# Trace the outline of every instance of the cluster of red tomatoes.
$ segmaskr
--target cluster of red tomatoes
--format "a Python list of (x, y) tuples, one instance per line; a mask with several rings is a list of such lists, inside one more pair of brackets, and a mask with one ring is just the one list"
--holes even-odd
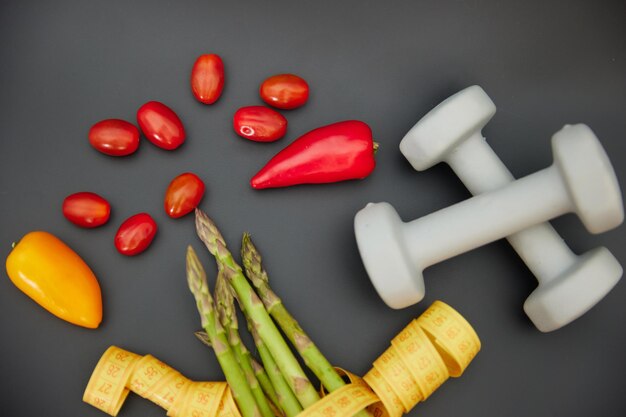
[[(282, 114), (268, 107), (262, 106), (247, 106), (239, 109), (235, 114), (233, 120), (233, 126), (236, 133), (244, 138), (259, 142), (270, 142), (278, 140), (284, 136), (287, 126), (287, 120)], [(263, 101), (269, 105), (279, 109), (288, 110), (298, 108), (307, 102), (309, 95), (309, 86), (305, 80), (293, 74), (280, 74), (268, 78), (261, 84), (260, 95)], [(224, 83), (224, 69), (222, 59), (216, 54), (201, 55), (196, 61), (192, 69), (191, 80), (192, 91), (196, 99), (205, 104), (215, 103), (221, 94)]]
[[(165, 104), (151, 100), (137, 110), (137, 124), (146, 138), (155, 145), (166, 150), (175, 150), (185, 142), (185, 129), (178, 115)], [(247, 106), (239, 109), (234, 115), (233, 126), (236, 133), (245, 138), (260, 142), (272, 142), (284, 136), (288, 122), (282, 114), (266, 106)], [(93, 125), (88, 134), (90, 144), (97, 150), (105, 154), (116, 157), (130, 155), (138, 149), (140, 142), (140, 131), (133, 123), (119, 119), (105, 119)], [(268, 104), (280, 109), (294, 109), (306, 103), (309, 93), (309, 87), (305, 80), (293, 74), (280, 74), (268, 78), (260, 86), (260, 97)], [(220, 98), (224, 84), (224, 67), (221, 59), (216, 53), (199, 56), (194, 65), (191, 74), (191, 88), (195, 98), (205, 104), (213, 104)], [(63, 214), (71, 222), (81, 227), (91, 228), (100, 226), (108, 222), (111, 210), (109, 202), (99, 195), (89, 192), (78, 192), (67, 197), (63, 203)], [(200, 202), (205, 192), (205, 185), (199, 177), (192, 173), (183, 173), (172, 180), (165, 193), (164, 206), (166, 213), (173, 218), (179, 218), (194, 210)], [(157, 224), (148, 213), (140, 213), (127, 218), (120, 226), (114, 238), (115, 246), (120, 253), (129, 256), (136, 255), (147, 249), (157, 233)]]

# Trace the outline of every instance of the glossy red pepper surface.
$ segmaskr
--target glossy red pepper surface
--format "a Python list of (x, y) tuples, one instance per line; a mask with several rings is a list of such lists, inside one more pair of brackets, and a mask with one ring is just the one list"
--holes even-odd
[(100, 226), (104, 224), (109, 220), (111, 208), (107, 200), (97, 194), (89, 192), (79, 192), (68, 196), (64, 199), (62, 207), (63, 215), (71, 222), (81, 227), (88, 228), (92, 228)]
[(352, 179), (362, 179), (369, 175), (375, 167), (374, 153), (375, 149), (371, 130), (368, 125), (361, 121), (351, 120), (336, 123), (315, 129), (301, 136), (271, 159), (251, 180), (251, 186), (256, 189), (283, 187), (300, 184), (329, 183)]
[(174, 111), (162, 103), (155, 101), (151, 101), (141, 106), (137, 113), (137, 121), (142, 131), (148, 140), (158, 147), (168, 150), (173, 150), (179, 147), (185, 140), (185, 131), (181, 121)]
[(309, 95), (309, 87), (306, 81), (297, 75), (291, 74), (279, 74), (268, 78), (261, 84), (260, 91), (260, 96), (267, 104), (280, 109), (294, 109), (303, 105), (307, 102)]
[(233, 120), (233, 128), (238, 135), (250, 140), (260, 142), (272, 142), (282, 138), (285, 134), (287, 127), (287, 119), (281, 114), (274, 110), (264, 106), (247, 106), (239, 109), (235, 114)]
[(88, 135), (90, 143), (95, 149), (105, 154), (113, 156), (125, 156), (134, 153), (137, 149), (139, 145), (139, 131), (136, 126), (124, 120), (116, 119), (107, 119), (94, 124), (91, 128)]
[(193, 66), (191, 76), (191, 86), (194, 97), (199, 101), (205, 104), (212, 104), (218, 100), (222, 92), (224, 84), (224, 68), (222, 60), (217, 54), (206, 54), (198, 57)]
[(172, 218), (179, 218), (189, 213), (195, 209), (203, 197), (205, 190), (205, 184), (199, 177), (192, 173), (183, 173), (172, 180), (167, 188), (164, 201), (165, 212)]
[(115, 236), (114, 242), (117, 249), (121, 254), (129, 256), (136, 255), (146, 250), (153, 240), (157, 232), (157, 224), (149, 214), (145, 213), (139, 213), (125, 220), (120, 226)]

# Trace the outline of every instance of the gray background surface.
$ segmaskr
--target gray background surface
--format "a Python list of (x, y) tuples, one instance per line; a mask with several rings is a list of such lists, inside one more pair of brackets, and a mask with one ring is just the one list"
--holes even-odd
[[(518, 178), (551, 164), (550, 136), (566, 123), (585, 122), (597, 133), (611, 158), (622, 186), (626, 183), (625, 121), (626, 95), (626, 4), (622, 1), (453, 1), (351, 2), (69, 1), (3, 1), (0, 7), (0, 245), (6, 257), (11, 243), (35, 228), (50, 231), (64, 240), (86, 260), (99, 278), (104, 298), (104, 321), (97, 331), (83, 329), (54, 318), (17, 290), (6, 276), (0, 280), (0, 416), (104, 416), (80, 399), (98, 357), (112, 344), (143, 354), (153, 354), (194, 380), (223, 380), (214, 356), (191, 335), (200, 323), (184, 277), (184, 249), (189, 242), (198, 250), (213, 277), (213, 264), (194, 235), (191, 216), (174, 221), (162, 209), (163, 192), (172, 177), (189, 170), (204, 178), (208, 191), (201, 205), (218, 223), (231, 247), (238, 250), (241, 232), (250, 231), (263, 254), (277, 292), (333, 363), (363, 375), (396, 333), (437, 298), (461, 311), (481, 337), (483, 349), (463, 377), (449, 382), (410, 414), (416, 416), (621, 416), (625, 411), (626, 286), (623, 282), (586, 316), (551, 334), (540, 334), (523, 313), (522, 304), (537, 282), (511, 248), (503, 240), (427, 269), (427, 297), (421, 304), (399, 311), (390, 310), (377, 296), (362, 267), (352, 231), (352, 216), (369, 201), (389, 201), (406, 221), (468, 198), (468, 193), (448, 167), (441, 165), (422, 173), (414, 172), (398, 151), (399, 140), (418, 119), (447, 96), (471, 84), (482, 85), (499, 108), (484, 132), (497, 153)], [(345, 119), (360, 119), (370, 124), (381, 147), (373, 175), (364, 181), (255, 192), (247, 181), (273, 154), (299, 135), (315, 127)], [(88, 145), (87, 132), (92, 124), (104, 118), (121, 118), (134, 122), (137, 108), (150, 99), (164, 102), (178, 112), (189, 134), (186, 144), (174, 153), (160, 150), (144, 139), (136, 155), (118, 159), (99, 154)], [(259, 103), (258, 86), (265, 77), (284, 72), (298, 73), (311, 84), (311, 98), (304, 108), (284, 113), (289, 121), (288, 137), (274, 144), (255, 144), (239, 138), (232, 131), (231, 118), (237, 107)], [(194, 100), (189, 87), (189, 72), (197, 55), (212, 52), (222, 55), (228, 80), (220, 102), (207, 108)], [(111, 202), (114, 212), (108, 225), (95, 230), (81, 230), (62, 218), (62, 198), (77, 191), (97, 191)], [(119, 255), (112, 244), (115, 231), (123, 219), (142, 210), (152, 214), (160, 226), (156, 240), (146, 253), (132, 259)], [(603, 244), (626, 264), (625, 227), (595, 237), (587, 233), (574, 215), (555, 220), (555, 227), (577, 254)], [(164, 410), (131, 394), (120, 416), (164, 416)]]

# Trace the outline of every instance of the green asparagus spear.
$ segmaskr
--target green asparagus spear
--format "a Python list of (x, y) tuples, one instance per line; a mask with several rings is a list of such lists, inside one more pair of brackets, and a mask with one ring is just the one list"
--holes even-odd
[(217, 307), (217, 314), (222, 325), (226, 330), (229, 342), (242, 369), (261, 413), (262, 417), (274, 417), (274, 414), (254, 372), (250, 358), (250, 353), (241, 340), (238, 329), (238, 325), (233, 296), (231, 292), (229, 284), (224, 276), (223, 270), (219, 269), (217, 277), (214, 296)]
[[(293, 417), (299, 413), (302, 409), (298, 401), (293, 394), (281, 374), (266, 347), (263, 345), (264, 354), (268, 355), (271, 360), (267, 366), (271, 365), (272, 369), (277, 373), (277, 377), (280, 378), (277, 385), (281, 386), (281, 393), (277, 393), (272, 381), (274, 378), (270, 377), (264, 367), (254, 357), (250, 356), (251, 361), (254, 372), (265, 393), (272, 402), (274, 406), (279, 412), (274, 413), (279, 416), (283, 410), (288, 411), (292, 411), (292, 414), (287, 414), (287, 417)], [(210, 348), (211, 346), (207, 333), (203, 331), (198, 331), (193, 334), (203, 343)], [(290, 404), (295, 406), (285, 408), (282, 403), (281, 398), (293, 399)], [(255, 344), (260, 351), (259, 345), (257, 345), (255, 339)], [(271, 400), (273, 396), (276, 400)]]
[(244, 417), (262, 417), (245, 376), (230, 347), (223, 328), (216, 316), (214, 305), (208, 287), (206, 275), (193, 249), (189, 246), (187, 250), (186, 265), (188, 285), (196, 300), (197, 307), (201, 317), (202, 326), (205, 330), (237, 404), (239, 409)]
[(214, 255), (219, 268), (223, 269), (226, 276), (241, 302), (246, 313), (271, 353), (285, 379), (303, 407), (307, 407), (319, 400), (319, 396), (286, 343), (258, 297), (243, 274), (241, 267), (235, 262), (230, 252), (226, 247), (225, 241), (215, 224), (200, 210), (196, 208), (196, 226), (197, 234), (206, 246), (210, 253)]
[(273, 386), (265, 369), (255, 358), (250, 355), (250, 362), (254, 373), (263, 391), (270, 402), (269, 406), (270, 405), (275, 415), (280, 416), (284, 416), (285, 414), (282, 410), (276, 391)]
[(294, 417), (302, 411), (302, 407), (287, 383), (266, 345), (264, 344), (242, 306), (242, 305), (235, 293), (235, 298), (238, 302), (246, 318), (247, 327), (251, 334), (254, 342), (271, 382), (277, 393), (279, 401), (280, 407), (284, 412), (287, 417)]
[[(261, 256), (251, 239), (249, 234), (245, 233), (243, 237), (241, 255), (246, 274), (256, 289), (268, 312), (274, 319), (304, 360), (308, 368), (311, 369), (327, 390), (331, 392), (345, 385), (343, 380), (304, 331), (295, 319), (284, 306), (281, 299), (270, 289), (268, 276), (262, 265)], [(371, 414), (365, 410), (361, 410), (356, 416), (365, 417)]]
[(287, 383), (270, 352), (259, 336), (255, 328), (251, 326), (248, 327), (252, 335), (257, 349), (268, 375), (277, 393), (280, 407), (284, 412), (287, 417), (294, 417), (302, 411), (302, 407)]

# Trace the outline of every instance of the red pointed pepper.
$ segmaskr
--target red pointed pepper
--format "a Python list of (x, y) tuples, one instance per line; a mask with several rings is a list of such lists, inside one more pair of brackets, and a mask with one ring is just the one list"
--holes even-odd
[(283, 187), (300, 184), (329, 183), (352, 179), (361, 179), (367, 177), (373, 170), (375, 166), (374, 152), (375, 148), (370, 127), (362, 121), (351, 120), (336, 123), (318, 128), (307, 133), (300, 137), (273, 157), (251, 180), (251, 186), (256, 189)]

